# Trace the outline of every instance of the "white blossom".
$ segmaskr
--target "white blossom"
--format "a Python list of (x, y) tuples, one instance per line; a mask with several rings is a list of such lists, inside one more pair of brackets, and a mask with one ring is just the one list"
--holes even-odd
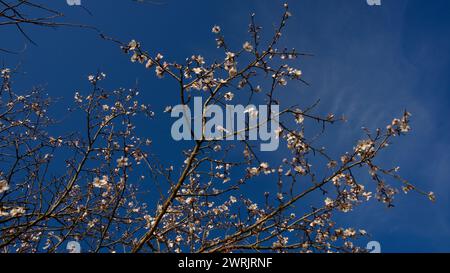
[(220, 26), (215, 25), (214, 27), (213, 25), (212, 32), (216, 34), (220, 33), (221, 29)]
[(135, 50), (139, 47), (139, 43), (135, 40), (131, 40), (128, 45), (129, 49), (131, 50)]
[(248, 52), (251, 52), (253, 50), (253, 46), (248, 42), (245, 42), (243, 45), (243, 49)]
[(10, 188), (8, 182), (5, 180), (0, 180), (0, 194), (9, 190)]
[(230, 199), (231, 203), (236, 203), (237, 201), (236, 197), (232, 196), (230, 196)]
[(107, 188), (108, 184), (108, 176), (104, 175), (104, 176), (101, 177), (103, 178), (97, 178), (99, 177), (94, 178), (94, 179), (93, 183), (92, 183), (94, 187), (99, 188)]
[(128, 160), (130, 160), (126, 157), (122, 157), (124, 156), (120, 157), (121, 158), (117, 159), (117, 166), (118, 168), (125, 167), (129, 166)]
[(226, 101), (230, 101), (233, 100), (234, 96), (235, 95), (231, 92), (227, 92), (224, 96), (224, 97)]
[(11, 209), (9, 214), (13, 217), (19, 216), (25, 214), (25, 209), (22, 207), (18, 207)]

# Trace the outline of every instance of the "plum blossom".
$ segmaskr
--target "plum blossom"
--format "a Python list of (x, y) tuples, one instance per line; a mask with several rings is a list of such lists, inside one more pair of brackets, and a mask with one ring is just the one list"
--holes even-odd
[(231, 92), (227, 92), (224, 96), (224, 97), (226, 101), (230, 101), (233, 100), (234, 96), (235, 95)]
[(248, 42), (245, 42), (243, 45), (243, 49), (248, 52), (251, 52), (253, 50), (253, 46)]
[(120, 157), (121, 158), (117, 159), (117, 166), (118, 168), (127, 167), (129, 166), (129, 162), (128, 164), (129, 159), (126, 157), (122, 157), (124, 156)]
[(220, 33), (221, 29), (220, 26), (215, 25), (214, 27), (213, 25), (212, 32), (216, 34)]
[(5, 192), (9, 190), (10, 188), (8, 182), (5, 180), (0, 180), (0, 194)]
[(103, 178), (97, 178), (99, 177), (94, 178), (94, 179), (93, 183), (92, 183), (94, 187), (99, 188), (107, 188), (108, 186), (108, 176), (104, 175), (104, 176), (101, 177)]
[(11, 209), (9, 214), (13, 217), (20, 216), (26, 213), (25, 208), (21, 207), (16, 207), (12, 209)]

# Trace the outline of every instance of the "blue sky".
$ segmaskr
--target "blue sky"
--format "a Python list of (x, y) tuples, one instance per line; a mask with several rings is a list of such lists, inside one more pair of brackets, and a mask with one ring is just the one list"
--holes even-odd
[[(446, 0), (382, 0), (382, 6), (368, 6), (365, 0), (298, 0), (289, 2), (293, 15), (283, 38), (285, 44), (303, 51), (314, 53), (314, 57), (300, 60), (300, 65), (311, 87), (290, 85), (289, 99), (304, 101), (323, 100), (320, 109), (326, 113), (344, 114), (349, 118), (348, 122), (333, 129), (325, 144), (337, 150), (348, 150), (361, 135), (361, 126), (372, 128), (384, 126), (405, 109), (413, 113), (412, 133), (395, 144), (381, 160), (392, 166), (400, 165), (403, 176), (426, 190), (436, 192), (437, 202), (433, 204), (423, 197), (413, 194), (405, 196), (400, 194), (393, 209), (388, 209), (374, 201), (360, 207), (350, 215), (341, 216), (339, 221), (367, 229), (372, 235), (371, 239), (379, 241), (384, 252), (450, 252), (450, 208), (449, 191), (450, 130), (448, 122), (450, 95), (450, 2)], [(221, 56), (216, 50), (211, 28), (215, 24), (220, 25), (233, 46), (238, 47), (245, 41), (249, 15), (254, 12), (269, 34), (272, 26), (278, 20), (283, 2), (263, 0), (191, 1), (155, 0), (156, 4), (140, 4), (127, 0), (108, 1), (104, 0), (82, 0), (83, 5), (92, 12), (92, 16), (79, 7), (68, 7), (64, 0), (53, 0), (53, 6), (66, 14), (66, 21), (94, 25), (103, 32), (124, 41), (138, 39), (149, 52), (160, 52), (170, 60), (182, 60), (193, 54), (201, 54), (207, 57)], [(130, 64), (128, 56), (122, 54), (115, 44), (100, 39), (95, 31), (75, 28), (48, 29), (26, 28), (38, 46), (31, 45), (13, 29), (1, 28), (0, 33), (1, 41), (11, 49), (27, 48), (19, 55), (0, 55), (1, 62), (7, 66), (20, 65), (20, 73), (15, 80), (20, 88), (43, 85), (50, 95), (62, 98), (55, 111), (70, 122), (70, 117), (64, 117), (65, 105), (71, 102), (75, 91), (88, 89), (87, 75), (100, 70), (109, 75), (106, 85), (112, 88), (139, 86), (145, 102), (152, 105), (161, 117), (164, 106), (172, 104), (178, 94), (169, 92), (173, 82), (166, 80), (158, 80), (141, 66)], [(162, 117), (144, 129), (155, 136), (155, 141), (167, 139), (170, 133), (169, 119)], [(168, 155), (179, 147), (167, 141), (159, 148)]]

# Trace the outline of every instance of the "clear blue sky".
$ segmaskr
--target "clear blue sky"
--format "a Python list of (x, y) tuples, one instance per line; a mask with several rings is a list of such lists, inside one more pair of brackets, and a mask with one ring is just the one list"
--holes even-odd
[[(350, 150), (353, 143), (361, 134), (361, 126), (372, 128), (383, 126), (404, 109), (413, 113), (413, 133), (392, 147), (391, 152), (384, 154), (383, 160), (393, 166), (400, 164), (403, 176), (428, 191), (434, 191), (439, 199), (433, 204), (419, 195), (398, 196), (395, 209), (388, 209), (376, 202), (371, 202), (339, 220), (367, 230), (372, 234), (372, 239), (381, 242), (383, 252), (427, 252), (450, 251), (450, 164), (450, 129), (448, 121), (450, 110), (450, 0), (382, 0), (382, 7), (369, 7), (364, 0), (297, 0), (289, 2), (293, 16), (284, 35), (284, 43), (300, 50), (314, 53), (315, 57), (302, 60), (301, 67), (310, 86), (291, 86), (293, 99), (306, 101), (322, 98), (321, 110), (348, 116), (349, 122), (333, 130), (325, 145)], [(211, 27), (218, 23), (234, 46), (240, 46), (245, 39), (250, 13), (255, 12), (259, 21), (270, 31), (272, 23), (277, 22), (281, 11), (282, 1), (254, 0), (196, 1), (154, 0), (161, 4), (140, 4), (127, 0), (82, 0), (83, 5), (92, 12), (92, 16), (79, 7), (68, 7), (63, 0), (52, 0), (52, 5), (66, 14), (66, 21), (94, 25), (106, 33), (123, 41), (138, 39), (150, 52), (160, 52), (171, 60), (181, 60), (193, 54), (216, 56)], [(130, 64), (128, 56), (122, 54), (115, 44), (99, 39), (96, 32), (74, 28), (48, 29), (26, 28), (38, 46), (31, 45), (21, 36), (11, 29), (1, 28), (0, 39), (10, 49), (22, 49), (26, 44), (26, 50), (20, 55), (0, 55), (1, 62), (8, 66), (20, 65), (20, 71), (24, 73), (15, 80), (21, 88), (42, 84), (51, 96), (60, 97), (62, 103), (57, 106), (56, 113), (64, 117), (64, 104), (71, 103), (75, 90), (87, 90), (87, 74), (101, 70), (109, 76), (106, 85), (112, 88), (134, 86), (137, 82), (142, 92), (144, 101), (153, 105), (155, 111), (161, 116), (165, 106), (173, 103), (178, 94), (170, 91), (173, 83), (167, 80), (158, 80), (141, 66)], [(149, 134), (157, 134), (155, 141), (168, 139), (170, 128), (167, 118), (162, 117), (146, 129)], [(167, 141), (158, 148), (169, 155), (178, 148), (176, 144)]]

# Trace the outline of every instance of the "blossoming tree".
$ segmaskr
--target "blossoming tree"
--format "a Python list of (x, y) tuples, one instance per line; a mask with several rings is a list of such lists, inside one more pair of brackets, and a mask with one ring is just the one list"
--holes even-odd
[[(191, 141), (192, 147), (180, 152), (185, 160), (174, 166), (165, 164), (150, 150), (153, 144), (151, 136), (139, 135), (136, 129), (143, 118), (154, 119), (154, 114), (149, 106), (138, 102), (139, 90), (132, 89), (105, 90), (101, 85), (107, 75), (100, 73), (88, 77), (91, 91), (75, 93), (73, 111), (83, 115), (83, 126), (61, 136), (52, 136), (51, 127), (58, 121), (47, 113), (53, 102), (38, 89), (27, 92), (18, 92), (13, 87), (11, 69), (1, 69), (0, 113), (0, 252), (63, 252), (68, 242), (79, 241), (84, 252), (226, 252), (251, 251), (287, 252), (350, 252), (365, 251), (353, 242), (368, 233), (363, 230), (337, 226), (333, 217), (339, 212), (350, 213), (354, 207), (373, 198), (391, 207), (398, 190), (419, 192), (434, 201), (434, 195), (420, 190), (400, 176), (396, 167), (376, 164), (376, 157), (396, 139), (410, 131), (410, 114), (405, 112), (382, 129), (371, 132), (366, 130), (362, 139), (354, 145), (354, 149), (334, 156), (315, 144), (329, 126), (338, 126), (341, 120), (332, 114), (322, 115), (316, 113), (317, 105), (291, 106), (279, 99), (280, 90), (288, 84), (307, 84), (300, 69), (295, 67), (297, 59), (311, 55), (280, 46), (280, 38), (290, 16), (289, 7), (285, 5), (280, 21), (271, 39), (263, 41), (254, 15), (250, 17), (249, 37), (239, 49), (230, 48), (219, 26), (212, 27), (219, 50), (223, 50), (224, 59), (208, 63), (202, 56), (195, 55), (182, 62), (168, 61), (160, 54), (149, 54), (137, 40), (125, 43), (102, 36), (119, 44), (124, 53), (131, 55), (131, 60), (156, 73), (159, 78), (168, 77), (177, 83), (179, 100), (173, 104), (190, 105), (196, 96), (202, 96), (205, 108), (212, 104), (223, 105), (233, 102), (247, 104), (264, 100), (268, 107), (279, 104), (281, 110), (278, 116), (268, 115), (266, 122), (276, 118), (281, 127), (277, 130), (284, 159), (274, 163), (270, 153), (257, 152), (255, 143), (244, 139), (235, 141), (202, 137)], [(259, 185), (260, 180), (271, 181), (276, 185), (273, 191)], [(208, 118), (202, 115), (202, 127)]]

